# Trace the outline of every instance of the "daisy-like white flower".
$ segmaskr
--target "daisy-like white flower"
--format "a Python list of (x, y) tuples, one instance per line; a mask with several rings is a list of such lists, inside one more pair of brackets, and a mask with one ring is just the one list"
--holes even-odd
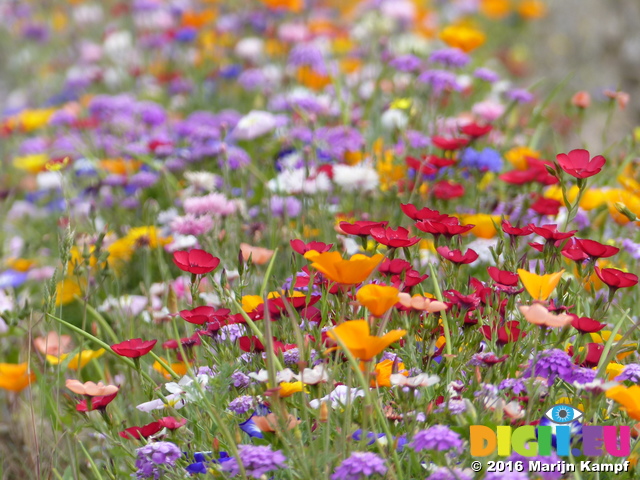
[(294, 375), (295, 379), (309, 385), (315, 385), (319, 383), (324, 383), (328, 381), (328, 374), (325, 365), (321, 364), (313, 367), (312, 369), (306, 368), (298, 375)]
[(277, 117), (270, 112), (255, 110), (250, 112), (240, 119), (233, 131), (233, 138), (240, 140), (249, 140), (254, 139), (272, 131), (277, 127)]
[(440, 382), (439, 376), (422, 373), (412, 377), (407, 377), (401, 374), (392, 374), (390, 377), (390, 383), (393, 385), (397, 385), (410, 387), (414, 388), (421, 387), (427, 387), (432, 386)]
[(345, 190), (350, 191), (372, 191), (379, 185), (379, 176), (376, 170), (371, 166), (364, 164), (359, 164), (354, 166), (346, 165), (335, 165), (333, 168), (333, 181)]
[[(141, 404), (136, 407), (139, 411), (148, 412), (165, 408), (170, 407), (177, 409), (184, 407), (187, 403), (197, 401), (201, 399), (201, 390), (205, 388), (209, 381), (210, 376), (205, 374), (196, 375), (196, 380), (190, 377), (186, 376), (182, 377), (178, 382), (170, 382), (165, 384), (165, 388), (170, 394), (165, 396), (166, 402), (162, 399), (156, 399)], [(194, 383), (197, 381), (200, 385), (201, 389)]]
[[(288, 368), (276, 373), (276, 383), (286, 382), (290, 382), (296, 377), (294, 373), (291, 369)], [(259, 382), (264, 383), (269, 380), (268, 370), (262, 369), (258, 372), (252, 372), (248, 374), (249, 377)]]
[(339, 385), (328, 395), (322, 398), (311, 400), (309, 403), (310, 408), (318, 409), (323, 402), (330, 403), (331, 407), (335, 409), (346, 405), (349, 401), (353, 402), (356, 398), (365, 396), (364, 390), (355, 388), (350, 388), (345, 385)]

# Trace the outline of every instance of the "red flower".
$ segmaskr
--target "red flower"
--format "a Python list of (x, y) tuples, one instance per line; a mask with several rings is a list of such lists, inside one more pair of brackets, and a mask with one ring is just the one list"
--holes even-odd
[(89, 401), (91, 402), (91, 407), (89, 410), (87, 403), (87, 399), (83, 400), (76, 405), (76, 410), (80, 412), (86, 412), (96, 410), (104, 410), (109, 403), (114, 400), (118, 393), (118, 391), (110, 395), (90, 397)]
[(379, 227), (373, 227), (370, 232), (371, 236), (379, 243), (386, 246), (394, 248), (408, 247), (414, 245), (420, 241), (420, 237), (413, 237), (409, 238), (409, 232), (406, 228), (400, 227), (396, 229)]
[(517, 341), (518, 339), (523, 338), (528, 334), (520, 330), (518, 321), (509, 321), (504, 326), (497, 329), (493, 328), (488, 325), (485, 325), (480, 328), (481, 333), (488, 339), (490, 340), (497, 334), (496, 342), (499, 344), (505, 344)]
[[(183, 348), (191, 348), (195, 346), (201, 345), (201, 340), (199, 334), (195, 333), (193, 336), (185, 338), (180, 339)], [(165, 349), (174, 350), (179, 348), (177, 340), (173, 339), (163, 342), (162, 347)]]
[(454, 263), (459, 264), (468, 264), (473, 262), (478, 259), (478, 253), (471, 249), (468, 249), (464, 254), (459, 250), (452, 250), (445, 246), (437, 247), (437, 252), (444, 258)]
[(576, 239), (576, 243), (581, 249), (584, 253), (594, 260), (600, 258), (607, 258), (612, 256), (618, 253), (620, 249), (616, 247), (601, 244), (599, 242), (587, 239)]
[(518, 274), (508, 271), (504, 271), (492, 266), (487, 268), (487, 270), (490, 276), (496, 283), (507, 286), (515, 286), (518, 284), (519, 278)]
[(568, 354), (573, 357), (574, 363), (583, 367), (592, 368), (598, 365), (604, 349), (604, 344), (588, 343), (586, 346), (586, 357), (584, 350), (574, 353), (574, 349), (573, 346), (569, 347)]
[(127, 439), (136, 439), (147, 438), (159, 432), (163, 427), (160, 423), (156, 421), (141, 427), (136, 426), (128, 428), (118, 433), (120, 437)]
[(186, 418), (178, 420), (171, 416), (167, 416), (160, 419), (158, 422), (161, 426), (161, 427), (166, 428), (170, 430), (175, 430), (185, 425), (187, 422)]
[(521, 228), (512, 226), (509, 221), (503, 220), (501, 224), (503, 232), (507, 234), (513, 236), (529, 236), (532, 232), (531, 226), (529, 225)]
[(433, 220), (439, 220), (448, 216), (443, 214), (436, 210), (432, 210), (426, 207), (419, 210), (412, 204), (402, 204), (400, 205), (402, 212), (414, 221)]
[(581, 149), (571, 150), (568, 154), (558, 154), (556, 157), (557, 162), (564, 171), (575, 178), (582, 179), (590, 177), (599, 173), (606, 162), (606, 159), (600, 155), (590, 159), (590, 154), (587, 150)]
[(203, 250), (197, 249), (192, 249), (188, 251), (178, 251), (173, 253), (173, 262), (182, 270), (194, 274), (204, 274), (209, 273), (216, 269), (220, 262), (220, 259)]
[(446, 180), (439, 181), (433, 186), (432, 191), (434, 196), (439, 199), (446, 200), (458, 198), (464, 195), (465, 191), (463, 185), (453, 182)]
[(572, 237), (578, 230), (574, 230), (567, 232), (561, 232), (557, 230), (557, 224), (548, 224), (540, 226), (537, 226), (533, 224), (530, 224), (531, 229), (535, 234), (539, 235), (547, 240), (547, 243), (554, 242), (558, 240), (563, 240)]
[(393, 275), (390, 279), (391, 283), (391, 286), (406, 291), (410, 290), (410, 288), (420, 283), (430, 276), (427, 274), (422, 275), (417, 271), (413, 269), (410, 269), (405, 272), (404, 276), (400, 274)]
[(540, 215), (545, 215), (556, 216), (559, 212), (562, 203), (557, 200), (543, 197), (539, 197), (529, 208)]
[(382, 263), (378, 267), (378, 271), (384, 275), (392, 275), (399, 274), (412, 268), (411, 263), (405, 260), (400, 259), (396, 259), (392, 260), (385, 258)]
[[(258, 338), (254, 336), (251, 337), (245, 336), (239, 338), (239, 345), (240, 349), (246, 352), (262, 352), (266, 351), (266, 348)], [(276, 337), (273, 337), (273, 341), (274, 351), (276, 354), (285, 351), (290, 350), (298, 346), (294, 344), (285, 344), (277, 340)]]
[(178, 313), (184, 320), (190, 323), (198, 325), (203, 325), (203, 324), (215, 321), (220, 321), (230, 313), (230, 310), (225, 308), (217, 310), (215, 308), (208, 306), (201, 306), (188, 310), (182, 310)]
[(408, 167), (424, 175), (432, 175), (437, 173), (437, 169), (431, 164), (427, 162), (427, 157), (423, 157), (422, 159), (418, 159), (413, 157), (406, 157), (405, 161)]
[(443, 150), (457, 150), (465, 146), (469, 143), (469, 139), (465, 138), (447, 138), (436, 136), (434, 136), (431, 138), (433, 145)]
[(470, 295), (464, 295), (456, 290), (452, 289), (443, 292), (444, 296), (451, 301), (449, 306), (455, 305), (462, 310), (474, 310), (480, 305), (481, 301), (480, 295), (475, 292)]
[(332, 248), (333, 244), (327, 244), (323, 242), (314, 241), (306, 243), (298, 239), (290, 240), (290, 244), (293, 250), (301, 255), (303, 255), (309, 251), (316, 251), (320, 253), (323, 253), (328, 251)]
[(442, 158), (435, 155), (429, 155), (428, 157), (427, 155), (427, 160), (430, 164), (439, 169), (448, 167), (453, 165), (457, 162), (455, 160), (451, 159)]
[(494, 128), (490, 125), (481, 125), (477, 123), (473, 122), (466, 125), (461, 128), (462, 133), (469, 136), (473, 138), (477, 138), (483, 136), (487, 134)]
[(440, 235), (444, 235), (449, 238), (467, 232), (476, 226), (471, 224), (464, 225), (460, 225), (459, 220), (454, 217), (447, 217), (442, 220), (433, 220), (420, 221), (415, 224), (416, 228), (427, 233), (429, 233), (437, 237)]
[(357, 221), (353, 224), (344, 221), (339, 224), (340, 229), (345, 233), (351, 235), (357, 235), (363, 237), (370, 235), (372, 228), (379, 227), (384, 227), (389, 223), (386, 221), (381, 222), (367, 221)]
[(569, 314), (574, 317), (574, 319), (571, 324), (575, 328), (582, 333), (594, 333), (600, 331), (607, 325), (587, 317), (579, 317), (573, 314)]
[(138, 358), (150, 352), (156, 344), (157, 340), (144, 341), (139, 338), (134, 338), (136, 339), (127, 340), (111, 346), (112, 350), (120, 356), (131, 358)]
[(627, 273), (617, 269), (609, 268), (600, 269), (599, 267), (595, 267), (595, 271), (600, 280), (613, 289), (624, 288), (635, 286), (638, 282), (638, 276), (631, 273)]

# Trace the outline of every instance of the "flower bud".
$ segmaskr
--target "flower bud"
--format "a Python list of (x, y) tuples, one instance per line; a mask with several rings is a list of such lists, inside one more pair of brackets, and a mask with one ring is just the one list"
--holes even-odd
[(615, 208), (626, 217), (631, 221), (636, 221), (638, 218), (634, 213), (630, 211), (628, 207), (621, 202), (616, 202), (615, 204)]

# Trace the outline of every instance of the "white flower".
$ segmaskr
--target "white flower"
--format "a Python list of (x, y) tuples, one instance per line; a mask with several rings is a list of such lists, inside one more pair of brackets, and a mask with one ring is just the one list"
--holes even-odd
[(266, 111), (253, 110), (239, 120), (232, 133), (233, 137), (240, 140), (250, 140), (261, 136), (275, 129), (277, 124), (276, 116)]
[(365, 393), (362, 389), (352, 388), (351, 389), (345, 385), (339, 385), (328, 395), (320, 399), (315, 399), (309, 402), (310, 407), (315, 409), (319, 408), (322, 402), (331, 402), (331, 407), (335, 409), (346, 405), (349, 401), (353, 402), (357, 397), (364, 397)]
[(392, 374), (390, 377), (390, 384), (395, 385), (406, 386), (415, 388), (420, 387), (427, 387), (432, 386), (440, 382), (439, 376), (422, 373), (416, 376), (412, 377), (407, 377), (401, 374)]
[[(197, 401), (202, 398), (201, 390), (207, 385), (210, 378), (209, 375), (201, 374), (196, 376), (195, 381), (192, 377), (185, 376), (180, 379), (178, 383), (172, 382), (165, 384), (165, 388), (170, 394), (165, 396), (166, 404), (164, 399), (156, 399), (140, 404), (136, 408), (141, 411), (148, 412), (165, 408), (170, 407), (177, 409), (184, 407), (187, 403)], [(196, 385), (196, 381), (200, 384), (200, 388)]]
[(408, 116), (401, 110), (392, 108), (385, 111), (382, 115), (380, 120), (383, 127), (384, 128), (389, 131), (398, 130), (404, 130), (408, 123)]
[(279, 193), (295, 194), (299, 193), (314, 194), (318, 192), (325, 192), (331, 190), (331, 182), (328, 176), (323, 172), (316, 174), (316, 170), (312, 168), (309, 172), (309, 177), (305, 177), (305, 173), (304, 169), (285, 169), (279, 173), (277, 177), (268, 181), (268, 186), (271, 191)]
[(103, 312), (109, 312), (116, 311), (127, 317), (134, 317), (140, 314), (146, 307), (148, 302), (147, 297), (138, 295), (125, 295), (118, 298), (109, 297), (104, 301), (102, 305), (98, 307), (98, 311)]
[[(276, 373), (276, 383), (286, 382), (290, 382), (295, 376), (294, 372), (291, 369), (287, 368)], [(258, 372), (252, 372), (248, 374), (249, 377), (254, 379), (259, 382), (264, 383), (269, 380), (269, 375), (267, 370), (262, 369)]]
[(191, 186), (197, 189), (208, 191), (214, 191), (216, 188), (216, 184), (218, 181), (219, 177), (213, 173), (202, 171), (192, 172), (194, 171), (188, 171), (184, 173), (184, 177)]
[(240, 57), (244, 59), (251, 60), (256, 60), (260, 59), (263, 55), (264, 51), (264, 42), (261, 38), (255, 37), (249, 37), (241, 39), (236, 45), (235, 48), (235, 53)]
[(294, 375), (295, 379), (309, 385), (314, 385), (319, 383), (323, 383), (328, 381), (328, 375), (326, 369), (324, 365), (320, 364), (321, 365), (317, 365), (312, 369), (306, 368), (298, 375)]
[(166, 251), (171, 253), (176, 251), (188, 249), (193, 248), (197, 248), (198, 244), (198, 241), (196, 237), (192, 235), (187, 235), (173, 234), (173, 241), (165, 247)]
[(379, 178), (378, 174), (374, 168), (365, 164), (359, 164), (354, 166), (344, 165), (335, 165), (333, 168), (333, 181), (345, 190), (350, 191), (370, 191), (375, 190), (379, 183)]

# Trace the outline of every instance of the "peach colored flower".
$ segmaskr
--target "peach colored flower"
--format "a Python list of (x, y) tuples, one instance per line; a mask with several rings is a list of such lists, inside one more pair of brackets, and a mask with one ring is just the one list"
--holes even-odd
[(105, 385), (101, 382), (96, 383), (89, 381), (83, 384), (82, 382), (74, 379), (67, 379), (65, 384), (67, 388), (73, 392), (81, 395), (96, 396), (103, 396), (115, 394), (119, 389), (119, 387), (112, 385)]
[(417, 310), (426, 311), (430, 313), (434, 313), (443, 311), (447, 309), (447, 305), (443, 302), (432, 300), (417, 294), (412, 297), (409, 293), (402, 292), (398, 294), (398, 302), (404, 306), (410, 308)]
[(63, 335), (59, 336), (57, 332), (52, 331), (47, 333), (47, 335), (43, 337), (38, 337), (33, 340), (34, 347), (43, 355), (49, 355), (58, 356), (70, 352), (72, 337), (68, 335)]
[(528, 322), (537, 325), (549, 327), (563, 327), (572, 323), (573, 317), (567, 314), (563, 314), (555, 315), (549, 312), (549, 310), (539, 303), (536, 303), (530, 306), (519, 306), (520, 311)]
[(251, 257), (253, 263), (258, 265), (262, 265), (268, 262), (271, 258), (274, 252), (275, 251), (260, 247), (256, 247), (245, 243), (241, 243), (240, 246), (243, 258), (246, 261)]
[(630, 100), (630, 96), (628, 93), (621, 91), (617, 91), (605, 90), (604, 95), (612, 99), (617, 101), (620, 110), (624, 110), (629, 102)]
[(591, 103), (591, 98), (590, 94), (586, 91), (582, 90), (574, 94), (570, 102), (575, 106), (583, 109), (589, 107)]

